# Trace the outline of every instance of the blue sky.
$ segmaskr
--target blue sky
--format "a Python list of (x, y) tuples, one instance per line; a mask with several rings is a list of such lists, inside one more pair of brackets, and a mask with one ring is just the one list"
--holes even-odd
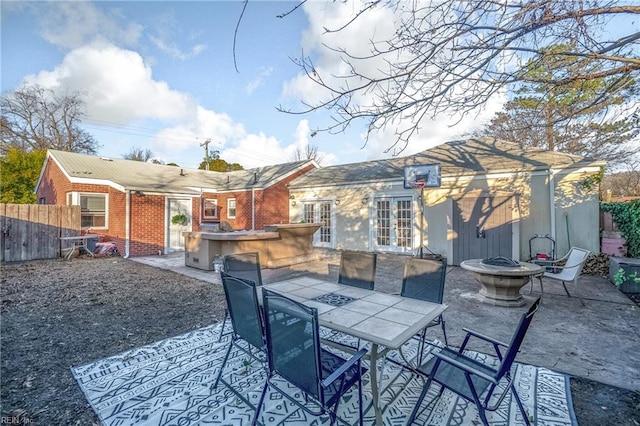
[[(100, 143), (99, 156), (120, 157), (134, 147), (149, 149), (160, 159), (187, 167), (197, 167), (204, 157), (203, 141), (211, 139), (210, 149), (219, 151), (222, 158), (248, 168), (291, 161), (295, 151), (311, 143), (324, 155), (323, 165), (349, 163), (389, 157), (384, 151), (390, 145), (391, 137), (383, 134), (375, 135), (364, 148), (364, 123), (357, 123), (344, 133), (334, 135), (319, 133), (312, 139), (310, 133), (330, 118), (326, 112), (303, 116), (286, 114), (275, 110), (278, 105), (296, 107), (301, 98), (312, 99), (317, 95), (290, 59), (304, 53), (314, 53), (323, 41), (322, 28), (328, 22), (336, 22), (353, 12), (354, 7), (331, 1), (311, 2), (283, 19), (275, 16), (291, 9), (296, 2), (250, 1), (237, 33), (236, 56), (238, 71), (234, 67), (233, 36), (242, 8), (241, 1), (129, 2), (20, 2), (2, 1), (2, 94), (25, 84), (36, 83), (59, 92), (82, 91), (87, 108), (85, 127)], [(479, 123), (473, 118), (452, 128), (446, 119), (432, 122), (402, 154), (410, 154), (458, 137)], [(385, 16), (379, 15), (355, 28), (346, 43), (364, 46), (372, 32), (383, 30)], [(330, 64), (336, 58), (317, 54), (318, 63)]]
[[(344, 67), (336, 53), (321, 48), (323, 43), (343, 46), (351, 51), (364, 53), (371, 38), (382, 39), (395, 30), (393, 12), (380, 8), (360, 18), (337, 36), (323, 33), (324, 26), (335, 28), (348, 21), (360, 7), (361, 0), (346, 2), (327, 0), (310, 1), (283, 19), (275, 17), (292, 9), (298, 2), (253, 0), (249, 2), (237, 34), (236, 55), (238, 71), (234, 68), (233, 45), (234, 31), (243, 6), (241, 0), (227, 1), (151, 1), (117, 2), (105, 1), (1, 2), (1, 24), (2, 94), (25, 84), (39, 84), (58, 92), (82, 91), (87, 108), (85, 127), (100, 143), (99, 156), (120, 157), (134, 147), (152, 150), (158, 159), (188, 167), (197, 167), (204, 157), (203, 141), (211, 138), (210, 149), (219, 151), (222, 158), (249, 168), (291, 161), (296, 149), (302, 150), (311, 142), (324, 156), (322, 165), (341, 164), (390, 157), (385, 151), (396, 140), (391, 132), (374, 134), (364, 147), (364, 123), (356, 123), (345, 132), (334, 135), (321, 132), (311, 139), (312, 131), (328, 122), (329, 114), (323, 111), (308, 115), (293, 115), (277, 112), (276, 106), (297, 107), (300, 100), (313, 101), (322, 96), (289, 58), (310, 54), (327, 75)], [(459, 121), (443, 115), (422, 123), (422, 129), (401, 154), (408, 155), (463, 136), (489, 120), (502, 106), (505, 94), (500, 94), (479, 111)]]

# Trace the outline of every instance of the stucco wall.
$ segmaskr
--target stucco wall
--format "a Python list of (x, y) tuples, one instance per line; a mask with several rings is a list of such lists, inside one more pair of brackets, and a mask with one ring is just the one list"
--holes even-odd
[[(561, 256), (568, 251), (565, 211), (568, 217), (571, 245), (578, 246), (597, 252), (599, 245), (599, 207), (597, 190), (586, 191), (582, 185), (585, 178), (593, 173), (576, 172), (569, 175), (565, 172), (554, 175), (553, 182), (556, 189), (552, 196), (549, 191), (549, 175), (545, 172), (529, 172), (517, 174), (501, 174), (471, 178), (443, 179), (441, 188), (429, 188), (424, 190), (425, 204), (424, 245), (436, 253), (446, 255), (450, 249), (451, 231), (451, 208), (452, 198), (473, 191), (481, 191), (488, 194), (513, 194), (516, 201), (513, 216), (513, 231), (515, 235), (515, 246), (522, 260), (529, 259), (529, 238), (535, 234), (552, 234), (557, 244), (557, 255)], [(403, 189), (402, 182), (345, 187), (323, 188), (290, 191), (297, 205), (289, 207), (291, 223), (302, 220), (302, 207), (305, 202), (332, 200), (334, 213), (334, 248), (366, 251), (375, 250), (372, 230), (375, 225), (373, 215), (373, 199), (380, 196), (403, 196), (413, 197), (414, 221), (414, 251), (420, 247), (420, 191)], [(555, 234), (551, 218), (550, 201), (554, 195), (555, 215)], [(362, 204), (363, 198), (367, 198), (366, 204)], [(335, 200), (339, 200), (339, 204), (335, 206)]]

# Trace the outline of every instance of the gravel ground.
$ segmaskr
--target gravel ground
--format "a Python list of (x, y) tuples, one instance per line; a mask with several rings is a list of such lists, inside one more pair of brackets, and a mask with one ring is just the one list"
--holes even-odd
[[(61, 425), (91, 425), (99, 422), (71, 374), (69, 366), (78, 366), (165, 338), (181, 334), (222, 320), (225, 306), (222, 287), (120, 258), (77, 258), (72, 261), (54, 260), (29, 262), (1, 267), (1, 379), (0, 383), (2, 424)], [(571, 378), (572, 395), (579, 425), (640, 425), (640, 394), (580, 378)]]

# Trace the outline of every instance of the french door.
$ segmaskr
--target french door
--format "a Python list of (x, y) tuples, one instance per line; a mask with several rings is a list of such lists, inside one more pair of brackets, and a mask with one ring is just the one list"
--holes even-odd
[(305, 223), (320, 223), (322, 224), (320, 228), (314, 235), (313, 246), (322, 247), (332, 248), (334, 239), (332, 233), (333, 215), (332, 206), (332, 202), (328, 201), (319, 201), (315, 202), (303, 203), (303, 215)]
[(413, 250), (413, 210), (412, 206), (413, 202), (411, 197), (382, 197), (375, 199), (374, 204), (374, 219), (375, 217), (373, 243), (376, 250), (399, 252), (409, 252)]

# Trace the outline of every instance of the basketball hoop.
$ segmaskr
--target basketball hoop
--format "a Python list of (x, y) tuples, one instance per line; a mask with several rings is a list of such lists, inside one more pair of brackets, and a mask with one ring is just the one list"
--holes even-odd
[(411, 180), (413, 181), (409, 181), (408, 184), (412, 189), (420, 189), (420, 190), (424, 188), (426, 183), (425, 181), (419, 181)]

